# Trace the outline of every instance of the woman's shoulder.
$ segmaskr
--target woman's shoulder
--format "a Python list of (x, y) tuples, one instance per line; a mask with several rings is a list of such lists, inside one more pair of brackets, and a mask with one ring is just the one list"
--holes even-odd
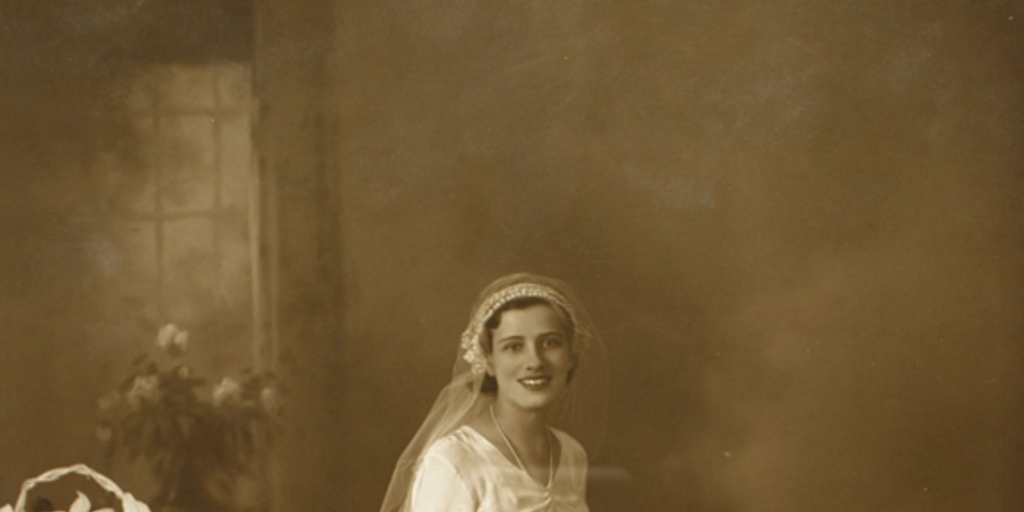
[(434, 441), (424, 454), (424, 458), (431, 457), (444, 459), (459, 468), (466, 462), (477, 460), (481, 457), (481, 449), (479, 435), (468, 426), (462, 426), (454, 431), (441, 437)]

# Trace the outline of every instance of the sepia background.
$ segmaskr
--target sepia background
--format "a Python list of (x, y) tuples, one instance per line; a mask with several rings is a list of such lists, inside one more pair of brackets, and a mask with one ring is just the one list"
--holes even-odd
[[(52, 466), (100, 462), (95, 399), (121, 379), (135, 354), (151, 349), (158, 327), (172, 321), (192, 331), (193, 364), (206, 375), (236, 375), (246, 367), (273, 368), (285, 383), (287, 419), (275, 473), (275, 510), (377, 510), (396, 459), (448, 378), (471, 302), (488, 281), (525, 269), (569, 281), (586, 301), (611, 354), (610, 420), (604, 447), (592, 447), (590, 502), (593, 511), (905, 511), (1016, 510), (1024, 506), (1024, 397), (1021, 393), (1024, 322), (1024, 4), (1012, 1), (712, 1), (238, 0), (0, 2), (0, 465), (0, 502), (14, 501), (21, 481)], [(127, 468), (108, 468), (127, 487), (146, 485)]]

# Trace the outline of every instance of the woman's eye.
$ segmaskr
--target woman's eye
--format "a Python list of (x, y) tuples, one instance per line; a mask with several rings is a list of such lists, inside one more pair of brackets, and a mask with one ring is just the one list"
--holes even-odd
[(564, 344), (564, 339), (557, 336), (546, 338), (543, 342), (545, 347), (553, 348), (560, 347)]
[(504, 345), (504, 350), (509, 351), (517, 351), (521, 349), (522, 347), (522, 343), (516, 342), (514, 343), (508, 343)]

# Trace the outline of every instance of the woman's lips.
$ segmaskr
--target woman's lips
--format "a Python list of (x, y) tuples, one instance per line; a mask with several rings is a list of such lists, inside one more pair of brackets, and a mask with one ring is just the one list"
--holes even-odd
[(538, 390), (543, 389), (549, 385), (552, 379), (550, 376), (536, 376), (532, 377), (528, 377), (517, 380), (525, 387), (531, 390)]

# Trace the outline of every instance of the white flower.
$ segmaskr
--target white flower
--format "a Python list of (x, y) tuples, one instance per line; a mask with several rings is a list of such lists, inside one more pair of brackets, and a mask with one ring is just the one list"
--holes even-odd
[(112, 390), (98, 399), (97, 403), (100, 410), (104, 411), (108, 411), (118, 406), (121, 402), (121, 396), (119, 392), (115, 390)]
[[(144, 502), (138, 501), (129, 493), (125, 493), (122, 499), (122, 506), (123, 512), (150, 512), (149, 507)], [(0, 510), (0, 512), (6, 512), (1, 510)]]
[(228, 377), (224, 377), (219, 385), (217, 385), (213, 392), (213, 399), (214, 405), (219, 407), (229, 403), (240, 402), (242, 393), (242, 386), (236, 381)]
[(169, 350), (173, 343), (174, 338), (180, 329), (173, 323), (168, 323), (159, 330), (156, 342), (157, 346), (162, 350)]
[(77, 492), (77, 497), (71, 505), (67, 512), (89, 512), (91, 509), (91, 503), (87, 496), (81, 492)]
[(261, 405), (266, 411), (272, 415), (276, 415), (281, 407), (281, 402), (277, 390), (269, 386), (262, 389), (260, 396)]
[[(91, 503), (87, 496), (81, 492), (76, 491), (77, 493), (77, 497), (73, 502), (67, 512), (90, 512), (91, 508)], [(114, 509), (110, 508), (104, 508), (98, 509), (92, 512), (114, 512)]]
[(173, 340), (173, 346), (179, 353), (183, 353), (187, 352), (188, 348), (189, 336), (189, 331), (185, 330), (181, 330), (176, 333)]
[(154, 373), (149, 375), (140, 375), (135, 378), (133, 385), (127, 396), (127, 400), (132, 407), (137, 408), (144, 402), (156, 402), (161, 398), (160, 381), (159, 376)]
[(159, 330), (156, 342), (157, 346), (163, 351), (171, 355), (182, 355), (188, 351), (189, 331), (180, 329), (175, 323), (168, 323)]

